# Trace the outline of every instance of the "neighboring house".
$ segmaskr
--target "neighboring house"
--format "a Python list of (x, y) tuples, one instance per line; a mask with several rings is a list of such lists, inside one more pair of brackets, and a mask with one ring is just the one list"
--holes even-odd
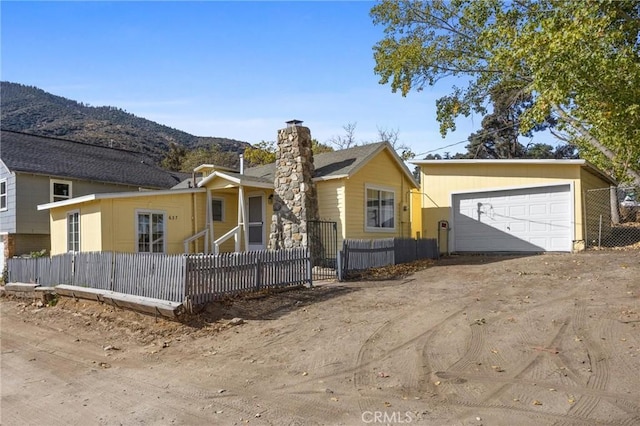
[(587, 232), (585, 218), (584, 192), (590, 189), (605, 188), (616, 184), (613, 180), (584, 160), (424, 160), (412, 162), (420, 167), (421, 189), (414, 194), (413, 222), (423, 224), (415, 230), (425, 237), (438, 238), (441, 252), (538, 252), (553, 251), (566, 252), (584, 249), (585, 236)]
[[(143, 154), (56, 138), (39, 136), (11, 131), (2, 130), (0, 139), (0, 253), (5, 254), (0, 259), (0, 270), (4, 270), (4, 259), (50, 248), (50, 218), (48, 212), (38, 211), (37, 206), (41, 204), (73, 199), (87, 194), (169, 188), (184, 178), (184, 174), (176, 174), (165, 171), (156, 166), (150, 158)], [(74, 229), (76, 216), (70, 215), (70, 227)], [(72, 243), (68, 249), (74, 248)]]
[[(183, 182), (170, 191), (137, 192), (118, 194), (94, 194), (39, 206), (40, 210), (49, 210), (51, 219), (52, 255), (71, 250), (94, 251), (184, 253), (189, 252), (226, 252), (267, 249), (275, 204), (279, 203), (275, 186), (276, 164), (245, 169), (242, 173), (211, 165), (202, 165), (195, 170), (203, 175)], [(315, 171), (313, 178), (317, 194), (319, 219), (336, 222), (338, 245), (345, 238), (384, 238), (410, 235), (410, 192), (418, 187), (411, 173), (388, 143), (376, 143), (314, 156)]]

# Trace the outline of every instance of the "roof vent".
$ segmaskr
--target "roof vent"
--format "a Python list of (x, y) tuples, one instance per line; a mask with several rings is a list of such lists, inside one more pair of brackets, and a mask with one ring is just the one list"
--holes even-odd
[(286, 122), (288, 128), (289, 127), (294, 127), (299, 125), (303, 123), (303, 121), (295, 119), (293, 119)]

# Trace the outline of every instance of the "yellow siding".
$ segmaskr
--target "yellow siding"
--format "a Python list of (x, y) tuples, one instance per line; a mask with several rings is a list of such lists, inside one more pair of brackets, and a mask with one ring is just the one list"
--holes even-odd
[[(404, 237), (410, 237), (410, 192), (413, 187), (406, 176), (397, 165), (389, 152), (384, 150), (368, 162), (365, 166), (346, 181), (345, 188), (345, 234), (346, 238), (365, 239)], [(369, 232), (365, 230), (365, 191), (366, 185), (372, 185), (391, 190), (395, 192), (396, 199), (395, 214), (396, 222), (395, 230), (386, 232)]]
[[(205, 228), (205, 193), (196, 194), (182, 194), (102, 200), (101, 207), (104, 211), (111, 211), (116, 213), (104, 218), (102, 230), (105, 242), (103, 246), (104, 251), (110, 250), (120, 252), (137, 252), (136, 229), (136, 212), (141, 211), (151, 211), (164, 213), (166, 218), (166, 252), (170, 254), (184, 253), (184, 240)], [(203, 251), (203, 240), (199, 240), (193, 251)]]
[[(214, 222), (214, 240), (218, 239), (238, 225), (238, 191), (236, 187), (222, 192), (218, 192), (214, 191), (211, 196), (213, 198), (223, 198), (225, 201), (225, 213), (223, 222)], [(270, 190), (251, 188), (245, 188), (245, 209), (248, 205), (247, 200), (249, 196), (257, 196), (261, 195), (263, 197), (264, 213), (264, 240), (265, 248), (267, 248), (270, 229), (272, 218), (272, 204), (269, 203), (268, 197), (274, 192)], [(219, 251), (223, 253), (235, 251), (235, 239), (231, 237), (220, 245)], [(245, 249), (244, 241), (245, 237), (241, 229), (240, 236), (240, 251)]]
[[(224, 214), (222, 222), (213, 222), (214, 237), (213, 237), (214, 241), (226, 233), (238, 224), (238, 199), (237, 192), (233, 193), (213, 193), (211, 198), (219, 198), (224, 200)], [(233, 238), (231, 238), (220, 245), (220, 252), (231, 252), (235, 251), (235, 243)]]
[[(80, 247), (82, 251), (104, 251), (137, 252), (136, 229), (136, 211), (156, 211), (166, 214), (166, 252), (170, 254), (184, 253), (183, 241), (205, 227), (205, 193), (188, 194), (178, 194), (96, 200), (68, 207), (51, 208), (51, 224), (52, 254), (64, 253), (66, 249), (66, 213), (77, 209), (80, 213)], [(199, 251), (203, 251), (203, 240), (199, 240), (195, 249)]]
[(99, 202), (86, 202), (79, 206), (70, 206), (52, 209), (50, 213), (51, 235), (51, 255), (61, 254), (67, 252), (67, 214), (74, 212), (78, 212), (80, 217), (80, 251), (100, 251), (102, 238), (101, 231), (101, 213), (99, 207)]
[(67, 209), (52, 209), (50, 212), (50, 222), (51, 244), (51, 249), (50, 251), (51, 255), (55, 255), (64, 253), (67, 251), (66, 240), (66, 225), (67, 227), (66, 217)]
[(574, 213), (575, 239), (580, 240), (584, 239), (582, 201), (584, 186), (580, 179), (585, 179), (584, 185), (600, 185), (606, 182), (584, 170), (579, 164), (497, 164), (493, 163), (481, 164), (447, 164), (443, 160), (442, 164), (421, 165), (421, 179), (422, 231), (424, 235), (430, 238), (438, 238), (438, 221), (443, 220), (450, 221), (451, 194), (459, 192), (501, 189), (506, 188), (567, 183), (574, 183)]
[(410, 234), (412, 238), (416, 238), (423, 237), (422, 224), (422, 210), (421, 201), (422, 195), (420, 189), (415, 188), (411, 190), (410, 210), (411, 214), (411, 230)]
[(345, 196), (344, 185), (347, 179), (334, 179), (336, 180), (323, 181), (317, 182), (316, 186), (319, 209), (319, 220), (337, 222), (337, 241), (338, 247), (342, 247), (342, 243), (345, 233)]
[(101, 217), (100, 205), (96, 202), (84, 204), (80, 210), (80, 251), (100, 251), (102, 246)]

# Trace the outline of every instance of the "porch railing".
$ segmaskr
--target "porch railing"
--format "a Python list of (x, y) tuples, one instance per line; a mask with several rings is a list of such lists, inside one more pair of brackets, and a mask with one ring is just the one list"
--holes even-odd
[(208, 253), (209, 247), (209, 230), (205, 228), (205, 229), (184, 240), (183, 245), (184, 243), (184, 253), (188, 253), (190, 252), (189, 248), (189, 244), (194, 241), (204, 236), (205, 238), (204, 247), (204, 251)]
[(235, 243), (235, 252), (240, 252), (240, 232), (241, 228), (240, 226), (236, 226), (226, 233), (214, 241), (214, 254), (219, 254), (220, 245), (222, 244), (232, 237), (234, 237)]

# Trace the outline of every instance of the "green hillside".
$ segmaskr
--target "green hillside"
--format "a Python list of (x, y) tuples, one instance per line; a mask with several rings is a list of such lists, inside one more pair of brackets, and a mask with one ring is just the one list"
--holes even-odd
[(63, 138), (146, 153), (158, 161), (165, 157), (171, 142), (184, 146), (188, 150), (199, 147), (215, 145), (222, 151), (240, 154), (250, 143), (221, 137), (200, 137), (139, 117), (113, 106), (104, 106), (96, 107), (48, 93), (38, 88), (10, 82), (0, 82), (0, 122), (3, 129)]

